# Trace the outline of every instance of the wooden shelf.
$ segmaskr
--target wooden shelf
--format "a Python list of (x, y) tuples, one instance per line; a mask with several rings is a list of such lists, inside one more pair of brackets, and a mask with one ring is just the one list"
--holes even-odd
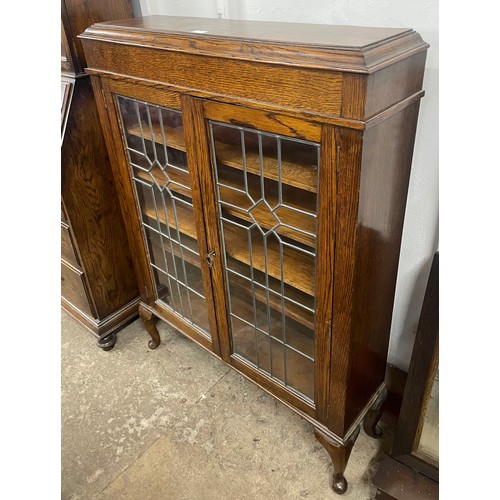
[[(282, 183), (304, 190), (311, 192), (317, 192), (318, 174), (317, 166), (313, 169), (308, 157), (297, 149), (294, 155), (289, 155), (282, 157), (281, 166), (281, 179)], [(217, 162), (240, 170), (244, 170), (242, 155), (242, 150), (239, 143), (224, 142), (215, 140)], [(246, 168), (247, 172), (260, 176), (261, 174), (261, 168), (258, 150), (258, 145), (248, 140), (248, 133), (245, 137), (245, 142)], [(263, 148), (263, 176), (269, 179), (279, 181), (278, 168), (278, 160), (274, 157), (276, 153), (272, 153), (272, 156), (266, 156), (266, 148)]]
[[(168, 166), (164, 169), (170, 179), (170, 180), (177, 184), (170, 184), (168, 188), (177, 193), (190, 198), (192, 197), (190, 186), (190, 181), (188, 172), (181, 172), (180, 170)], [(137, 177), (147, 182), (151, 182), (153, 180), (160, 186), (165, 186), (167, 182), (165, 175), (159, 167), (153, 167), (148, 173), (135, 167), (134, 172)]]
[[(284, 246), (283, 250), (284, 258), (284, 265), (283, 276), (284, 282), (297, 289), (309, 295), (314, 295), (315, 291), (314, 280), (315, 282), (314, 269), (306, 256), (292, 251), (288, 248)], [(250, 265), (250, 261), (248, 251), (248, 243), (246, 238), (242, 238), (239, 232), (226, 225), (224, 229), (225, 245), (227, 253), (235, 259), (245, 264)], [(279, 253), (279, 246), (273, 241), (268, 241), (267, 248), (267, 273), (272, 277), (281, 280), (281, 269)], [(265, 266), (264, 251), (263, 244), (259, 242), (253, 242), (252, 253), (252, 263), (254, 268), (262, 272), (266, 270)]]
[[(172, 253), (172, 249), (175, 257), (182, 258), (190, 264), (199, 268), (201, 267), (200, 256), (199, 258), (197, 244), (196, 240), (193, 240), (193, 246), (190, 251), (183, 249), (182, 256), (178, 243), (171, 246), (167, 244), (165, 249), (167, 253)], [(150, 239), (152, 247), (151, 250), (155, 258), (155, 262), (157, 262), (157, 259), (163, 260), (163, 257), (161, 245), (158, 239), (154, 239)], [(156, 266), (159, 267), (162, 269), (162, 266)], [(182, 244), (185, 244), (184, 240)], [(194, 248), (196, 245), (196, 249)]]
[[(290, 249), (284, 246), (284, 281), (291, 286), (311, 296), (315, 294), (315, 281), (314, 270), (306, 256), (296, 252), (292, 254)], [(230, 256), (247, 265), (251, 265), (248, 253), (247, 240), (241, 238), (239, 233), (226, 225), (224, 233), (226, 240), (226, 250)], [(191, 211), (185, 208), (181, 204), (177, 204), (177, 214), (178, 230), (184, 234), (196, 240), (197, 236), (193, 215)], [(268, 241), (268, 274), (276, 279), (281, 280), (281, 270), (278, 245), (272, 241)], [(265, 272), (265, 263), (263, 253), (263, 244), (254, 243), (252, 259), (253, 267), (262, 272)], [(175, 219), (172, 208), (167, 205), (167, 216), (170, 223), (169, 227), (176, 229), (174, 223)], [(156, 213), (153, 207), (144, 207), (145, 214), (150, 218), (156, 219)], [(159, 218), (162, 225), (167, 223), (164, 214), (160, 211)]]
[[(310, 192), (317, 192), (318, 175), (317, 164), (314, 169), (309, 155), (300, 149), (300, 143), (286, 141), (290, 151), (282, 158), (281, 167), (281, 179), (283, 183)], [(226, 135), (227, 142), (215, 140), (217, 162), (243, 171), (242, 151), (239, 142), (231, 143)], [(246, 148), (246, 171), (259, 177), (261, 174), (258, 146), (247, 133), (245, 140)], [(185, 152), (186, 148), (182, 127), (169, 127), (164, 125), (166, 146)], [(264, 146), (263, 173), (264, 177), (278, 182), (278, 159), (266, 155), (268, 148)], [(163, 144), (161, 129), (159, 123), (152, 123), (154, 138), (147, 123), (142, 123), (142, 130), (145, 139), (159, 144)], [(136, 126), (127, 128), (127, 133), (133, 136), (141, 137), (141, 127)]]
[[(316, 219), (312, 214), (316, 212), (315, 197), (302, 191), (306, 195), (301, 197), (301, 204), (286, 202), (289, 206), (303, 210), (307, 210), (311, 212), (310, 216), (295, 211), (290, 208), (280, 207), (276, 214), (282, 223), (295, 227), (313, 234), (316, 234)], [(234, 169), (221, 167), (219, 171), (219, 187), (221, 200), (244, 209), (248, 209), (252, 203), (246, 195), (229, 188), (243, 189), (238, 175), (234, 176)], [(314, 249), (316, 245), (316, 238), (299, 232), (289, 228), (281, 226), (274, 231), (279, 234), (304, 244)], [(268, 230), (276, 226), (276, 220), (269, 210), (257, 210), (259, 213), (254, 213), (254, 217), (263, 228)], [(260, 184), (258, 178), (248, 178), (248, 191), (253, 200), (261, 199)], [(266, 200), (271, 207), (278, 205), (278, 199), (276, 195), (268, 194), (273, 192), (277, 186), (268, 186), (276, 181), (266, 181)], [(238, 210), (223, 204), (223, 210), (249, 222), (253, 222), (252, 218), (242, 210)]]
[[(316, 222), (314, 217), (296, 212), (283, 206), (278, 213), (281, 222), (314, 234), (316, 230)], [(191, 198), (191, 191), (189, 187), (190, 183), (189, 174), (167, 166), (165, 170), (170, 179), (176, 184), (169, 184), (169, 190)], [(246, 195), (221, 186), (221, 198), (226, 202), (246, 209), (251, 203)], [(304, 244), (314, 249), (316, 244), (316, 238), (299, 232), (289, 228), (281, 226), (275, 230), (279, 234)], [(134, 168), (135, 176), (147, 182), (155, 181), (159, 186), (165, 186), (167, 179), (159, 167), (153, 167), (149, 173), (138, 168)], [(269, 211), (261, 210), (258, 214), (254, 214), (258, 220), (259, 224), (265, 229), (270, 229), (276, 224), (276, 220)], [(224, 210), (249, 222), (253, 222), (252, 218), (243, 211), (224, 205)], [(230, 171), (224, 177), (224, 185), (239, 188), (239, 186), (231, 175)], [(249, 190), (253, 199), (260, 198), (259, 187), (254, 184), (249, 183)], [(272, 207), (278, 203), (275, 197), (269, 196), (266, 198)], [(307, 209), (312, 211), (315, 209), (308, 206)]]
[[(158, 299), (167, 305), (184, 319), (202, 329), (203, 335), (210, 337), (209, 330), (210, 332), (206, 300), (194, 293), (189, 293), (189, 298), (187, 301), (187, 290), (180, 280), (179, 283), (179, 288), (173, 284), (170, 290), (168, 281), (165, 276), (158, 273), (160, 282), (158, 284)], [(189, 279), (191, 286), (195, 289), (203, 289), (203, 284), (201, 279), (197, 279), (194, 283), (191, 275)], [(190, 275), (191, 270), (187, 267), (187, 274)], [(182, 302), (184, 310), (180, 307)]]
[[(292, 303), (287, 301), (286, 309), (288, 318), (308, 329), (313, 332), (315, 327), (314, 322), (309, 320), (304, 313), (304, 310)], [(190, 211), (177, 207), (177, 213), (178, 219), (183, 228), (182, 232), (193, 240), (193, 246), (192, 251), (198, 253), (197, 245), (193, 231), (194, 227), (187, 223), (187, 218)], [(299, 303), (309, 302), (311, 299), (310, 295), (305, 296), (294, 288), (287, 286), (286, 296)], [(241, 295), (248, 291), (249, 287), (249, 282), (232, 273), (232, 285), (236, 285)], [(275, 294), (269, 293), (269, 304), (272, 309), (281, 314), (282, 310), (281, 301)], [(194, 255), (190, 252), (183, 252), (185, 261), (199, 268), (201, 264), (200, 257)], [(256, 300), (262, 304), (267, 304), (267, 295), (264, 289), (258, 286), (254, 286)], [(301, 350), (310, 356), (314, 356), (313, 341), (309, 340), (310, 345), (304, 345)], [(158, 241), (151, 240), (153, 247), (152, 249), (155, 256), (161, 256), (162, 251)], [(234, 261), (239, 263), (237, 271), (241, 274), (245, 275), (247, 265), (239, 261)], [(178, 245), (173, 245), (173, 252), (176, 257), (181, 258)], [(148, 217), (155, 218), (154, 208), (147, 211)], [(297, 348), (295, 340), (289, 343)], [(172, 250), (167, 245), (167, 252)], [(169, 219), (173, 214), (168, 212)], [(287, 326), (287, 338), (289, 335)], [(243, 303), (242, 298), (239, 302)], [(165, 224), (164, 220), (160, 221)], [(234, 264), (230, 267), (234, 268)], [(313, 304), (306, 304), (310, 306)]]
[[(272, 376), (284, 382), (285, 374), (285, 361), (284, 348), (286, 351), (286, 384), (296, 389), (311, 399), (314, 399), (314, 362), (304, 357), (265, 334), (259, 333), (256, 346), (255, 331), (251, 327), (242, 329), (237, 327), (232, 330), (234, 353), (241, 356), (255, 364), (259, 363), (260, 367), (269, 373), (271, 372), (271, 357), (272, 359)], [(286, 331), (287, 345), (291, 346), (309, 356), (314, 357), (314, 338), (293, 327), (288, 326)], [(243, 309), (253, 308), (250, 304), (238, 297), (234, 297), (233, 304), (236, 314)]]
[[(193, 213), (189, 210), (180, 204), (176, 204), (176, 209), (178, 228), (175, 225), (175, 218), (173, 210), (169, 205), (166, 209), (169, 222), (168, 226), (171, 229), (178, 230), (185, 235), (197, 241), (197, 236)], [(143, 209), (144, 214), (150, 219), (157, 220), (156, 210), (148, 204)], [(162, 209), (158, 215), (159, 220), (161, 224), (166, 225), (168, 224)]]
[[(312, 331), (315, 329), (315, 323), (307, 318), (304, 310), (291, 302), (287, 301), (286, 306), (287, 317)], [(238, 291), (240, 295), (248, 294), (251, 287), (248, 281), (232, 273), (231, 276), (231, 287), (233, 287)], [(286, 296), (299, 303), (303, 303), (310, 300), (310, 296), (303, 297), (301, 293), (290, 287), (286, 290)], [(269, 293), (269, 304), (271, 308), (279, 313), (282, 313), (282, 307), (280, 298), (273, 293)], [(264, 289), (259, 286), (254, 286), (255, 298), (259, 303), (267, 304), (267, 295)], [(240, 270), (242, 275), (246, 272), (244, 270)]]
[[(163, 129), (165, 136), (166, 146), (186, 152), (186, 147), (184, 137), (183, 126), (175, 127), (171, 127), (164, 124)], [(163, 145), (163, 136), (159, 123), (152, 123), (154, 138), (154, 142)], [(145, 140), (153, 141), (148, 123), (141, 123), (143, 135)], [(138, 124), (137, 126), (127, 128), (127, 133), (140, 138), (142, 137), (141, 128)]]

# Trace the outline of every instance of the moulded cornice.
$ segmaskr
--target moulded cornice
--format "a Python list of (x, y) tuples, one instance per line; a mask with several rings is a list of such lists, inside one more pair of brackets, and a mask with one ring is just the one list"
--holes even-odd
[(401, 28), (377, 28), (249, 21), (191, 18), (163, 16), (150, 16), (128, 20), (94, 24), (83, 33), (80, 38), (200, 55), (284, 65), (368, 74), (422, 51), (430, 47), (414, 30)]

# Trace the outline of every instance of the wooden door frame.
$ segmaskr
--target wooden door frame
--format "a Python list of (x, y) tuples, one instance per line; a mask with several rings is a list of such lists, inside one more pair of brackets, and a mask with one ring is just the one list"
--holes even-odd
[[(205, 224), (200, 224), (202, 209), (198, 176), (193, 171), (189, 151), (187, 151), (194, 217), (196, 218), (196, 227), (200, 260), (200, 268), (202, 276), (211, 336), (211, 340), (207, 339), (199, 330), (179, 316), (172, 312), (158, 300), (155, 281), (149, 263), (149, 252), (142, 225), (139, 205), (135, 193), (131, 170), (127, 157), (125, 142), (115, 98), (119, 94), (126, 98), (135, 99), (184, 113), (189, 110), (181, 106), (181, 94), (170, 90), (165, 90), (105, 77), (100, 77), (96, 82), (96, 94), (99, 99), (104, 117), (102, 117), (109, 126), (109, 139), (107, 143), (111, 143), (113, 158), (112, 166), (120, 195), (119, 197), (125, 220), (130, 243), (135, 258), (134, 263), (139, 280), (142, 300), (149, 310), (174, 327), (217, 355), (221, 354), (210, 275), (206, 260), (206, 237), (204, 233)], [(184, 131), (187, 149), (191, 149), (187, 142), (187, 130), (190, 129), (188, 115), (183, 115)]]
[[(197, 166), (203, 202), (205, 227), (209, 251), (215, 251), (212, 260), (212, 278), (222, 356), (225, 361), (279, 399), (293, 405), (320, 422), (326, 422), (329, 393), (329, 372), (331, 348), (333, 297), (334, 251), (335, 235), (334, 231), (336, 216), (336, 157), (337, 151), (334, 126), (296, 118), (281, 114), (183, 95), (183, 108), (192, 112), (193, 147), (193, 161)], [(215, 167), (213, 163), (208, 126), (208, 120), (254, 128), (262, 131), (320, 143), (321, 150), (318, 187), (318, 223), (316, 270), (317, 275), (316, 286), (315, 373), (315, 404), (311, 405), (282, 386), (272, 381), (260, 372), (234, 357), (232, 346), (222, 241), (216, 192)]]

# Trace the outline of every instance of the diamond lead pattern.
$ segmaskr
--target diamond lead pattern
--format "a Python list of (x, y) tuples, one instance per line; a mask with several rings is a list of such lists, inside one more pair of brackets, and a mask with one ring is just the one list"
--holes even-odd
[(195, 326), (206, 338), (210, 338), (208, 317), (200, 268), (200, 259), (197, 241), (187, 162), (185, 152), (182, 116), (180, 112), (134, 99), (116, 96), (137, 198), (141, 212), (144, 236), (148, 246), (150, 269), (155, 281), (158, 299), (174, 313)]
[[(257, 226), (264, 236), (266, 236), (272, 232), (280, 225), (280, 221), (274, 213), (269, 205), (265, 200), (261, 199), (251, 208), (248, 212), (250, 216), (253, 221)], [(264, 230), (263, 227), (269, 228), (268, 230)]]
[(315, 300), (314, 291), (316, 248), (317, 181), (320, 149), (319, 144), (223, 123), (209, 121), (212, 156), (215, 169), (226, 278), (226, 292), (228, 297), (233, 350), (233, 354), (285, 387), (291, 392), (309, 402), (314, 403), (314, 360)]

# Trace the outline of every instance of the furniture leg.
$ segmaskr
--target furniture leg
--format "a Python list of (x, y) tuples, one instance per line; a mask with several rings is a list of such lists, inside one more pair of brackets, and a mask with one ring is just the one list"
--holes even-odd
[(332, 487), (335, 492), (342, 495), (347, 490), (348, 484), (344, 476), (344, 472), (353, 446), (360, 432), (360, 428), (359, 425), (344, 446), (336, 443), (327, 435), (320, 430), (315, 429), (315, 437), (326, 450), (329, 454), (331, 458), (333, 466), (333, 474)]
[(97, 342), (98, 347), (105, 351), (110, 351), (115, 346), (116, 340), (116, 335), (115, 333), (105, 334), (104, 336), (99, 338)]
[(144, 324), (147, 331), (151, 338), (148, 344), (150, 349), (156, 349), (160, 345), (161, 341), (160, 336), (156, 327), (153, 314), (141, 304), (139, 306), (139, 315)]
[(381, 417), (382, 413), (382, 406), (387, 397), (387, 389), (385, 386), (383, 390), (372, 407), (365, 416), (363, 420), (363, 426), (365, 433), (371, 437), (376, 438), (380, 438), (382, 434), (381, 428), (377, 425)]

